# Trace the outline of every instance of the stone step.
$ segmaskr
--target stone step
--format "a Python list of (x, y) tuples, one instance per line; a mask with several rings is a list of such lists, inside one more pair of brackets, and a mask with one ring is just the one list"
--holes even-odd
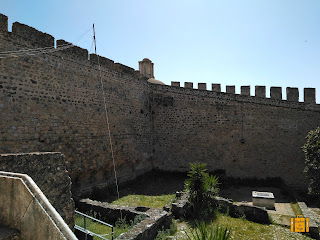
[(19, 240), (20, 238), (20, 234), (18, 230), (14, 229), (1, 225), (0, 226), (0, 240)]

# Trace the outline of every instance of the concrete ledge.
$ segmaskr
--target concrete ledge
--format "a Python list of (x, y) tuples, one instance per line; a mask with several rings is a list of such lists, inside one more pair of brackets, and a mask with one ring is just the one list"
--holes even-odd
[(20, 230), (22, 239), (72, 239), (76, 240), (76, 237), (61, 217), (49, 202), (45, 196), (32, 179), (28, 175), (8, 172), (0, 172), (0, 192), (4, 194), (0, 194), (0, 222), (7, 226)]

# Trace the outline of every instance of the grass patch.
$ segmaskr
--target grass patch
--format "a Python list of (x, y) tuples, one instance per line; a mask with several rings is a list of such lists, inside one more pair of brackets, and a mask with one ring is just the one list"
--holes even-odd
[[(90, 219), (86, 219), (86, 229), (87, 229), (92, 232), (103, 235), (107, 238), (111, 238), (111, 234), (112, 230), (111, 228), (102, 224), (96, 222)], [(84, 221), (83, 217), (76, 215), (75, 216), (75, 224), (81, 227), (84, 227)], [(118, 229), (114, 228), (114, 236), (116, 237), (120, 235), (123, 231), (120, 230), (122, 229)], [(95, 236), (94, 238), (95, 240), (102, 239)], [(107, 234), (109, 235), (104, 235)]]
[(279, 214), (269, 214), (269, 215), (271, 218), (271, 222), (276, 225), (279, 225), (290, 226), (290, 224), (292, 216), (285, 215)]
[(271, 240), (277, 239), (296, 240), (296, 239), (301, 240), (313, 240), (309, 237), (298, 233), (292, 233), (290, 228), (277, 225), (269, 224), (270, 225), (255, 223), (242, 218), (233, 218), (226, 215), (220, 213), (216, 213), (215, 219), (206, 224), (210, 228), (217, 226), (226, 227), (227, 225), (231, 232), (230, 239), (245, 240), (254, 240), (258, 239)]
[[(118, 219), (113, 229), (114, 231), (114, 239), (116, 238), (122, 233), (126, 232), (132, 228), (136, 224), (144, 219), (144, 216), (140, 215), (137, 215), (134, 220), (129, 222), (129, 223), (124, 220), (126, 219)], [(101, 235), (106, 238), (111, 239), (112, 228), (109, 227), (99, 223), (87, 218), (86, 221), (86, 229), (97, 234)], [(84, 228), (84, 220), (83, 216), (75, 215), (75, 224), (79, 226)], [(101, 238), (94, 236), (93, 240), (101, 240)]]
[(166, 195), (155, 196), (137, 195), (128, 195), (114, 201), (111, 204), (115, 205), (128, 206), (134, 207), (139, 206), (144, 206), (154, 208), (158, 208), (160, 209), (168, 203), (170, 203), (174, 200), (175, 196), (175, 194), (168, 194)]
[(302, 215), (302, 212), (298, 204), (299, 203), (294, 202), (290, 202), (291, 207), (293, 211), (296, 216), (298, 215)]

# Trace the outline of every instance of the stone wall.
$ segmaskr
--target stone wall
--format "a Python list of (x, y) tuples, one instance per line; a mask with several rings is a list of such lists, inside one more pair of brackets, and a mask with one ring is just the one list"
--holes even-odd
[[(67, 168), (72, 178), (74, 192), (90, 191), (92, 185), (114, 183), (113, 169), (101, 87), (96, 55), (91, 54), (89, 59), (87, 50), (75, 47), (51, 53), (29, 56), (11, 57), (0, 59), (0, 118), (1, 140), (0, 153), (11, 153), (41, 151), (58, 151), (64, 153), (67, 164)], [(114, 64), (112, 60), (100, 57), (101, 66), (113, 145), (115, 160), (119, 181), (125, 181), (151, 169), (152, 142), (151, 137), (149, 90), (148, 83), (143, 79), (137, 78), (138, 74), (131, 68), (121, 64)], [(14, 23), (12, 32), (4, 31), (6, 18), (3, 14), (0, 18), (2, 31), (0, 35), (0, 52), (12, 50), (17, 50), (47, 46), (53, 46), (54, 38), (48, 34), (39, 32), (35, 29), (19, 23)], [(63, 40), (57, 40), (57, 49), (70, 44)]]
[(74, 226), (74, 203), (71, 192), (71, 180), (67, 171), (66, 168), (64, 157), (61, 153), (30, 153), (26, 154), (0, 154), (0, 171), (19, 173), (21, 173), (29, 175), (45, 195), (53, 206), (69, 226), (72, 230)]
[[(309, 130), (319, 126), (320, 118), (320, 106), (315, 104), (302, 103), (242, 95), (229, 94), (212, 91), (206, 91), (187, 88), (153, 85), (152, 90), (152, 117), (154, 133), (154, 155), (155, 167), (166, 170), (185, 171), (189, 169), (189, 162), (208, 162), (208, 170), (224, 169), (227, 176), (243, 178), (253, 178), (282, 177), (288, 185), (300, 187), (305, 186), (306, 182), (302, 173), (304, 166), (304, 157), (301, 147)], [(258, 95), (266, 96), (260, 85), (256, 90)]]
[[(228, 93), (221, 93), (221, 86), (213, 83), (213, 91), (206, 91), (206, 84), (199, 84), (200, 90), (193, 89), (193, 83), (185, 83), (186, 88), (180, 88), (180, 82), (173, 83), (174, 87), (150, 84), (140, 73), (132, 68), (100, 56), (101, 67), (117, 173), (120, 182), (131, 179), (155, 167), (166, 170), (185, 171), (189, 169), (189, 162), (201, 161), (208, 162), (209, 170), (224, 169), (229, 177), (282, 177), (289, 185), (302, 186), (305, 181), (301, 173), (304, 163), (301, 147), (309, 130), (318, 126), (320, 118), (319, 105), (315, 104), (315, 89), (305, 89), (305, 103), (299, 103), (297, 88), (287, 88), (287, 101), (281, 100), (281, 88), (271, 88), (271, 99), (266, 99), (265, 86), (255, 86), (255, 97), (250, 96), (250, 86), (243, 87), (241, 95), (234, 94), (234, 86), (228, 86)], [(54, 37), (18, 22), (13, 24), (12, 32), (8, 32), (8, 18), (0, 13), (0, 52), (51, 46), (54, 52), (29, 56), (9, 57), (0, 59), (0, 153), (37, 152), (61, 152), (65, 155), (66, 165), (73, 181), (73, 194), (78, 195), (91, 191), (93, 186), (114, 184), (113, 166), (106, 123), (104, 106), (96, 55), (92, 54), (88, 55), (88, 51), (62, 40), (56, 42), (57, 48), (54, 48)]]

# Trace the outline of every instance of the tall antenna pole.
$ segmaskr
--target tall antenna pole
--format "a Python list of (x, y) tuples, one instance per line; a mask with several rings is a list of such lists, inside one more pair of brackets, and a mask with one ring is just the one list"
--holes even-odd
[[(118, 199), (120, 199), (119, 189), (117, 175), (115, 164), (115, 160), (114, 155), (113, 146), (111, 138), (111, 134), (109, 121), (107, 107), (106, 99), (103, 81), (102, 78), (101, 68), (100, 64), (99, 55), (97, 55), (96, 46), (96, 41), (94, 23), (93, 26), (93, 33), (95, 49), (95, 53), (97, 57), (99, 70), (100, 76), (100, 82), (102, 90), (103, 98), (104, 102), (104, 106), (106, 122), (107, 126), (109, 141), (112, 159), (113, 165), (114, 174), (116, 187)], [(122, 212), (120, 208), (120, 216), (122, 220)]]
[(95, 49), (95, 54), (97, 55), (96, 47), (96, 43), (95, 30), (94, 23), (93, 26), (93, 34)]

